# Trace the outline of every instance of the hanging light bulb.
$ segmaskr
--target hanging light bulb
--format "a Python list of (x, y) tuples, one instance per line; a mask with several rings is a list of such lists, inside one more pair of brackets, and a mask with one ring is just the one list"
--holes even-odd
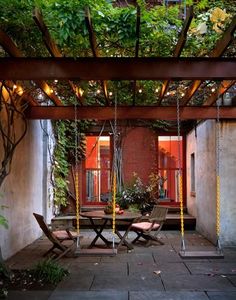
[(168, 93), (165, 95), (169, 96), (170, 94), (170, 92), (166, 92)]
[(96, 93), (99, 94), (101, 93), (101, 90), (99, 89), (97, 89)]
[(111, 92), (109, 92), (109, 96), (112, 96), (114, 94)]
[(137, 91), (141, 94), (142, 93), (142, 89), (141, 88)]
[(213, 92), (215, 92), (216, 89), (214, 87), (210, 90)]
[(156, 88), (155, 91), (157, 94), (159, 92), (159, 88)]
[(13, 86), (13, 90), (17, 89), (17, 85), (15, 83)]

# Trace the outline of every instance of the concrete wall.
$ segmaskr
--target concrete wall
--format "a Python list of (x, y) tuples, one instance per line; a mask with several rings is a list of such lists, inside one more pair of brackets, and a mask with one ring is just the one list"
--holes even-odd
[[(5, 180), (1, 188), (1, 203), (9, 207), (4, 210), (4, 216), (8, 219), (9, 225), (9, 229), (0, 228), (0, 243), (2, 250), (3, 258), (6, 259), (41, 236), (41, 231), (32, 214), (33, 212), (37, 212), (41, 214), (46, 214), (50, 215), (46, 197), (48, 193), (47, 179), (47, 163), (45, 164), (48, 160), (44, 134), (39, 121), (30, 121), (28, 124), (28, 130), (26, 135), (22, 142), (17, 147), (15, 154), (13, 158), (11, 172)], [(19, 121), (17, 125), (19, 129), (22, 125)]]
[[(197, 220), (196, 229), (214, 243), (216, 240), (216, 133), (215, 120), (209, 120), (202, 123), (193, 131), (187, 137), (187, 151), (186, 155), (187, 163), (187, 203), (188, 211), (195, 216)], [(223, 246), (229, 245), (233, 246), (236, 245), (236, 198), (235, 200), (236, 188), (235, 182), (236, 174), (236, 122), (221, 122), (220, 131), (220, 169), (219, 169), (221, 180), (220, 188), (221, 192), (221, 216), (220, 220), (221, 228), (221, 232), (220, 239)], [(196, 191), (195, 197), (192, 196), (190, 192), (190, 157), (191, 153), (195, 153), (195, 169)]]
[(221, 243), (226, 246), (236, 246), (236, 121), (232, 122), (223, 122), (221, 126), (220, 137), (220, 167), (221, 189)]
[[(187, 200), (188, 212), (192, 215), (196, 217), (197, 215), (196, 200), (196, 190), (195, 193), (192, 193), (191, 188), (191, 154), (194, 153), (195, 157), (195, 162), (196, 160), (196, 134), (197, 134), (195, 130), (194, 130), (188, 135), (187, 139), (186, 150), (186, 174), (188, 174), (187, 178), (186, 179), (186, 194)], [(196, 186), (196, 181), (195, 184)]]

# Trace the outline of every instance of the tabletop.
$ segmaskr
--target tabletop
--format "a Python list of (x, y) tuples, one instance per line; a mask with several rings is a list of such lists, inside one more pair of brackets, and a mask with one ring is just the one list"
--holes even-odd
[[(111, 219), (109, 220), (113, 219), (113, 215), (111, 214), (105, 214), (105, 212), (103, 211), (97, 210), (99, 211), (94, 211), (82, 212), (79, 214), (83, 217), (92, 218)], [(137, 213), (126, 211), (125, 210), (123, 214), (116, 214), (115, 218), (117, 219), (115, 220), (133, 220), (137, 218), (141, 217), (141, 213)]]

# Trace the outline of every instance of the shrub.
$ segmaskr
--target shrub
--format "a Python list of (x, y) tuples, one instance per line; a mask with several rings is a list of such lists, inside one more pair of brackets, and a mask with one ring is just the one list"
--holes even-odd
[(49, 283), (55, 284), (55, 285), (59, 283), (63, 278), (65, 276), (69, 274), (69, 272), (62, 267), (57, 263), (54, 261), (50, 259), (49, 259), (38, 263), (33, 270), (34, 276), (40, 280), (44, 280)]

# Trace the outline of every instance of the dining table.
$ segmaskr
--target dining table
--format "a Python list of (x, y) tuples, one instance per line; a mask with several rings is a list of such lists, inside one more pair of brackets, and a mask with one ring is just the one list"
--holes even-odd
[[(94, 211), (81, 212), (80, 214), (81, 216), (89, 219), (92, 229), (95, 231), (96, 235), (90, 244), (89, 249), (95, 247), (96, 243), (99, 238), (104, 242), (107, 247), (111, 246), (112, 242), (107, 239), (102, 233), (108, 223), (112, 228), (113, 214), (107, 214), (102, 210), (92, 210)], [(115, 228), (115, 234), (119, 237), (119, 241), (116, 245), (117, 252), (121, 246), (124, 245), (126, 246), (128, 250), (133, 250), (133, 246), (129, 241), (128, 243), (127, 237), (133, 223), (141, 217), (141, 213), (127, 211), (123, 211), (125, 212), (121, 214), (116, 213), (115, 218), (116, 225)], [(96, 220), (100, 220), (102, 222), (96, 222)], [(120, 231), (120, 228), (125, 229)], [(122, 222), (122, 228), (121, 224)]]

